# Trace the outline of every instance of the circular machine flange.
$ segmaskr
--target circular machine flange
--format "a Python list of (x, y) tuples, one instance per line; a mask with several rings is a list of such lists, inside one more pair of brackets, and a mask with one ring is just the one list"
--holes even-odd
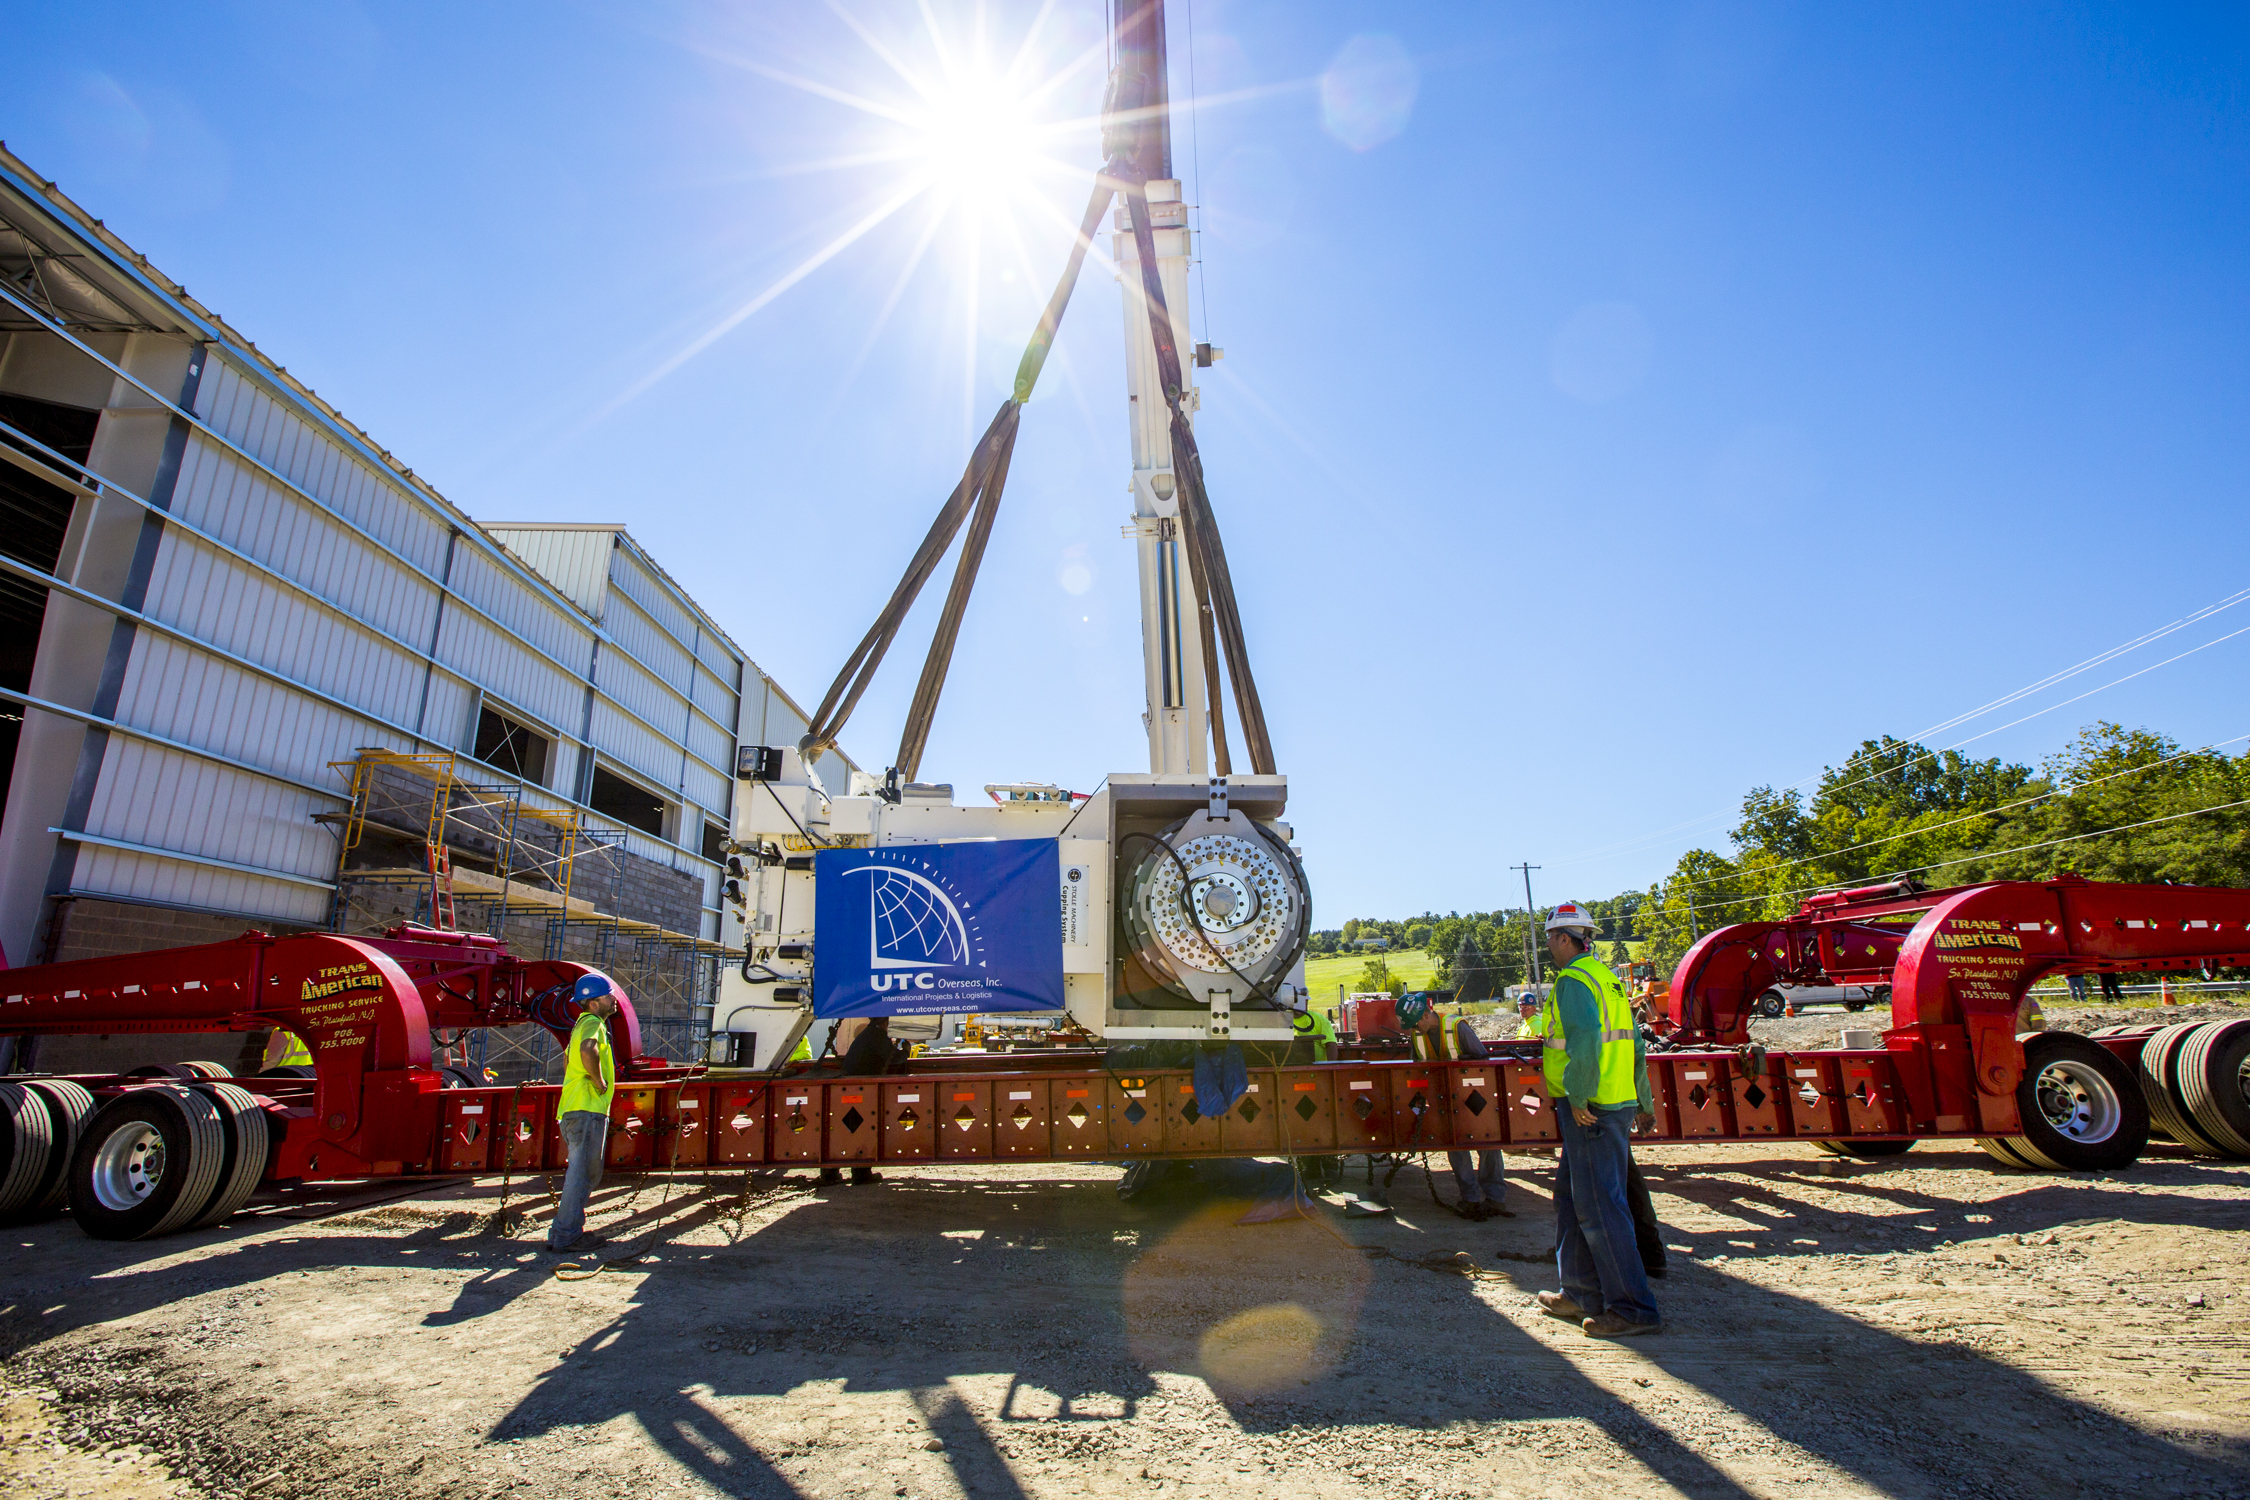
[[(1207, 811), (1184, 818), (1157, 836), (1168, 849), (1149, 847), (1134, 868), (1124, 914), (1129, 937), (1143, 966), (1164, 984), (1197, 1003), (1207, 1003), (1212, 988), (1264, 987), (1292, 960), (1307, 896), (1295, 866), (1239, 811), (1215, 819)], [(1232, 1003), (1242, 1005), (1252, 997), (1236, 992)]]

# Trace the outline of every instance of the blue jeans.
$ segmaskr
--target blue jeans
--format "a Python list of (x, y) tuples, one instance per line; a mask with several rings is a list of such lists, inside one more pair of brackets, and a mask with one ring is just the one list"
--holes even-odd
[[(1502, 1201), (1504, 1190), (1502, 1175), (1504, 1164), (1503, 1154), (1500, 1150), (1456, 1151), (1447, 1154), (1459, 1191), (1462, 1204), (1489, 1202), (1497, 1206)], [(1472, 1173), (1472, 1155), (1477, 1159)]]
[(1640, 1256), (1626, 1189), (1634, 1106), (1594, 1111), (1596, 1124), (1581, 1127), (1566, 1104), (1556, 1105), (1563, 1146), (1555, 1177), (1554, 1198), (1558, 1223), (1557, 1265), (1562, 1289), (1591, 1317), (1606, 1311), (1633, 1322), (1652, 1323), (1660, 1318)]
[(568, 1153), (569, 1165), (548, 1239), (550, 1249), (568, 1249), (582, 1234), (587, 1200), (602, 1180), (609, 1118), (605, 1112), (573, 1111), (562, 1114), (559, 1125)]

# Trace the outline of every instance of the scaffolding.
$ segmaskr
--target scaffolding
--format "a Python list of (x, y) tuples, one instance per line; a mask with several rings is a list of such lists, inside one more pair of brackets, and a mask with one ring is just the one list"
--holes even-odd
[[(332, 766), (351, 786), (351, 807), (333, 818), (342, 832), (332, 930), (374, 933), (402, 922), (454, 929), (477, 927), (523, 954), (536, 946), (543, 958), (583, 962), (613, 976), (634, 1002), (647, 1054), (688, 1062), (704, 1056), (721, 965), (742, 956), (710, 940), (625, 916), (626, 834), (588, 828), (582, 810), (545, 808), (528, 800), (522, 783), (485, 783), (464, 778), (454, 753), (368, 750)], [(560, 1049), (544, 1030), (520, 1026), (468, 1033), (448, 1055), (469, 1071), (510, 1083), (560, 1077)], [(354, 855), (370, 849), (370, 832), (419, 847), (419, 867), (353, 865)]]

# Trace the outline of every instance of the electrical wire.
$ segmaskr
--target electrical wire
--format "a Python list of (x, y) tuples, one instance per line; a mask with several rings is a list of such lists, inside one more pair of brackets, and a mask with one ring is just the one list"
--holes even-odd
[[(1992, 848), (1974, 854), (1894, 872), (1893, 877), (1922, 873), (1985, 859), (2032, 852), (2062, 844), (2110, 835), (2212, 813), (2250, 806), (2250, 798), (2153, 818), (2115, 827), (2065, 836), (2029, 845)], [(1813, 894), (1836, 889), (1834, 883), (1816, 886), (1696, 904), (1704, 910), (1756, 903), (1793, 895)]]
[[(1757, 867), (1760, 874), (1832, 858), (1931, 833), (2000, 814), (2023, 806), (2068, 796), (2118, 778), (2139, 773), (2210, 752), (2223, 745), (2250, 739), (2250, 735), (2241, 735), (2108, 774), (2072, 785), (2067, 791), (2051, 790), (1937, 824), (1915, 827), (1868, 842)], [(1721, 876), (1699, 881), (1666, 884), (1666, 890), (1690, 890), (1728, 882), (1733, 876)]]
[[(1928, 727), (1909, 737), (1907, 744), (1961, 725), (2041, 691), (2249, 600), (2250, 589), (2242, 589), (2169, 624), (2147, 632), (1973, 709)], [(1652, 833), (1580, 852), (1564, 862), (1578, 863), (1663, 842), (1667, 836), (1737, 814), (1735, 809), (1727, 809), (1692, 817)], [(1856, 765), (1888, 755), (1891, 749), (1856, 753), (1838, 765), (1785, 784), (1783, 790), (1805, 787), (1826, 775), (1850, 771)], [(2242, 633), (2237, 631), (2052, 706), (2064, 707)], [(2000, 731), (1992, 730), (1828, 790), (1829, 795), (1894, 772)], [(1999, 727), (2004, 730), (2038, 715), (2033, 714)]]
[[(1188, 103), (1191, 143), (1191, 168), (1194, 174), (1195, 209), (1198, 225), (1196, 243), (1200, 248), (1207, 224), (1204, 208), (1200, 166), (1200, 136), (1198, 106), (1199, 91), (1196, 79), (1194, 5), (1192, 0), (1188, 0), (1186, 7), (1190, 93)], [(1208, 305), (1208, 270), (1199, 278), (1197, 293), (1202, 305), (1202, 324), (1206, 343), (1211, 338), (1211, 329)], [(1192, 263), (1199, 267), (1206, 264), (1200, 253)]]
[[(1275, 992), (1251, 981), (1233, 964), (1211, 939), (1211, 934), (1192, 898), (1193, 877), (1179, 851), (1162, 838), (1147, 833), (1131, 832), (1119, 838), (1119, 848), (1134, 842), (1147, 842), (1164, 851), (1178, 870), (1182, 882), (1180, 902), (1208, 946), (1232, 976), (1242, 983), (1252, 999), (1263, 998), (1270, 1004), (1276, 1003)], [(1287, 962), (1277, 965), (1266, 983), (1272, 985), (1292, 968), (1297, 954), (1293, 950)], [(1309, 900), (1299, 900), (1297, 904), (1300, 911), (1298, 949), (1303, 946), (1304, 915), (1309, 907)]]

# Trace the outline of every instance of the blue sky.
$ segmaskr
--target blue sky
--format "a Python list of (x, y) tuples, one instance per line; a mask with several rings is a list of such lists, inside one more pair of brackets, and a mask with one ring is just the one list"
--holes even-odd
[[(1188, 5), (1173, 0), (1178, 166), (1201, 218), (1196, 327), (1228, 354), (1207, 376), (1199, 432), (1321, 921), (1521, 902), (1514, 862), (1536, 863), (1542, 902), (1648, 884), (1691, 844), (1718, 845), (1746, 788), (1807, 778), (1872, 734), (1913, 735), (2243, 590), (2250, 324), (2245, 288), (2246, 26), (2230, 7), (1398, 5), (1200, 0), (1190, 114)], [(362, 6), (18, 6), (0, 73), (7, 143), (480, 519), (620, 520), (808, 707), (865, 628), (999, 399), (1060, 260), (1085, 179), (1010, 149), (930, 185), (911, 74), (989, 108), (1029, 79), (1037, 155), (1083, 172), (1094, 156), (1099, 0), (983, 8), (992, 74), (1031, 37), (1017, 84), (977, 76), (977, 9), (935, 0), (942, 45), (910, 4), (765, 5)], [(1080, 787), (1145, 764), (1116, 288), (1090, 265), (1025, 432), (923, 772), (962, 787), (1033, 778)], [(1947, 745), (2059, 704), (1970, 748), (2034, 761), (2098, 716), (2206, 743), (2249, 734), (2250, 606), (2241, 606), (1933, 738)], [(926, 608), (845, 736), (863, 764), (889, 760), (932, 613)], [(738, 322), (728, 320), (902, 196), (905, 204)]]

